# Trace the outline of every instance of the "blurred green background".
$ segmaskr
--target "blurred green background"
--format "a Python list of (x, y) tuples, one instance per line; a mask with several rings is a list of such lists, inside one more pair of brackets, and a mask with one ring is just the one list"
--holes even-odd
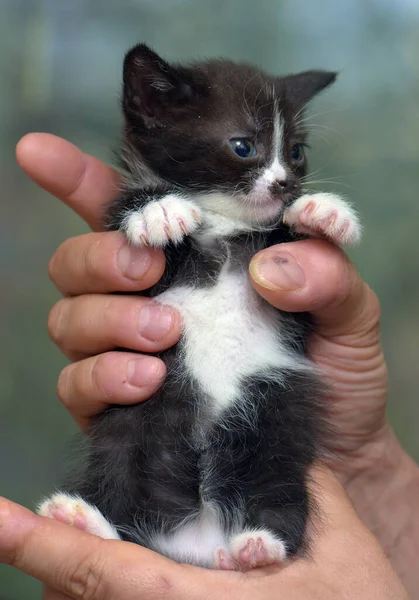
[[(419, 238), (419, 0), (102, 0), (0, 0), (0, 73), (0, 149), (1, 189), (0, 214), (0, 293), (2, 358), (0, 362), (0, 494), (30, 507), (55, 484), (67, 443), (75, 427), (55, 396), (55, 383), (65, 360), (49, 340), (46, 329), (47, 312), (58, 297), (47, 277), (46, 265), (54, 249), (67, 237), (87, 231), (83, 223), (64, 206), (30, 182), (15, 164), (14, 147), (20, 136), (31, 131), (46, 131), (65, 137), (85, 150), (109, 162), (119, 137), (120, 119), (118, 104), (123, 53), (137, 41), (145, 41), (168, 58), (187, 59), (221, 56), (250, 61), (278, 74), (315, 67), (340, 70), (341, 74), (333, 89), (313, 103), (311, 166), (316, 171), (314, 188), (337, 191), (352, 197), (364, 217), (365, 233), (362, 245), (351, 254), (363, 275), (379, 295), (383, 308), (383, 340), (390, 371), (390, 417), (407, 450), (419, 459), (419, 404), (417, 400), (419, 385)], [(0, 600), (34, 600), (41, 597), (40, 584), (6, 567), (0, 567)]]

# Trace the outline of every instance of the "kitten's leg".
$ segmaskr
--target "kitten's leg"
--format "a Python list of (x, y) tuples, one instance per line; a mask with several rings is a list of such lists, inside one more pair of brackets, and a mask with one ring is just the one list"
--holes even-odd
[(81, 497), (68, 495), (63, 493), (57, 493), (40, 505), (37, 511), (39, 515), (55, 519), (56, 520), (73, 526), (92, 534), (105, 539), (120, 539), (115, 527), (108, 522), (98, 509), (84, 501)]
[(348, 202), (336, 194), (326, 193), (316, 193), (314, 194), (305, 194), (296, 200), (284, 210), (283, 222), (299, 233), (308, 234), (315, 237), (325, 237), (334, 243), (340, 246), (356, 244), (360, 240), (361, 234), (361, 225), (357, 214)]
[(201, 211), (198, 205), (193, 202), (175, 194), (168, 194), (160, 199), (150, 201), (140, 209), (127, 211), (124, 216), (120, 227), (125, 233), (131, 243), (138, 246), (147, 245), (158, 247), (162, 247), (171, 242), (176, 244), (182, 241), (183, 237), (192, 234), (200, 225)]
[(215, 421), (208, 446), (204, 474), (208, 473), (201, 485), (202, 493), (222, 512), (227, 545), (214, 554), (214, 567), (223, 569), (234, 568), (243, 571), (272, 564), (278, 564), (305, 551), (307, 542), (306, 529), (310, 517), (312, 502), (307, 483), (309, 469), (318, 457), (318, 439), (323, 425), (321, 407), (322, 387), (314, 373), (306, 372), (273, 371), (248, 377), (243, 383), (243, 396), (222, 413), (219, 424)]

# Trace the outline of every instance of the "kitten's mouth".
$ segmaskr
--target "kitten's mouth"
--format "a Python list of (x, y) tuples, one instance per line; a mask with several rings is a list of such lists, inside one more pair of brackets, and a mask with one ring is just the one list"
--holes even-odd
[(265, 191), (264, 193), (254, 194), (250, 199), (253, 206), (253, 211), (257, 221), (261, 223), (270, 221), (278, 217), (285, 207), (284, 199), (278, 196), (275, 196)]

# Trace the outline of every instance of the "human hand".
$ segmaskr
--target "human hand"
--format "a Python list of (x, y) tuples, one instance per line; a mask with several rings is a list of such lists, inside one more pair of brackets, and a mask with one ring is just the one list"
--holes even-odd
[(419, 468), (401, 447), (386, 419), (387, 377), (386, 365), (380, 342), (380, 308), (378, 298), (361, 278), (345, 254), (337, 248), (322, 240), (306, 240), (290, 244), (281, 244), (258, 253), (251, 262), (249, 270), (255, 288), (267, 301), (281, 310), (310, 312), (314, 321), (314, 332), (309, 341), (309, 354), (331, 384), (329, 398), (330, 420), (337, 434), (331, 447), (332, 457), (329, 464), (345, 488), (362, 520), (377, 537), (412, 597), (419, 597), (419, 575), (416, 567), (419, 550), (419, 520), (417, 509), (419, 498)]
[(313, 525), (311, 533), (312, 540), (310, 556), (278, 567), (274, 566), (242, 573), (231, 571), (217, 571), (177, 564), (168, 559), (134, 544), (112, 540), (104, 540), (53, 520), (36, 516), (29, 511), (4, 499), (0, 499), (0, 561), (12, 565), (47, 584), (44, 600), (103, 600), (114, 598), (119, 600), (190, 599), (269, 600), (279, 598), (290, 600), (333, 600), (344, 597), (348, 600), (409, 600), (406, 592), (375, 539), (357, 517), (341, 486), (328, 470), (318, 469), (313, 474), (314, 490), (319, 506), (319, 521)]
[[(155, 353), (171, 346), (178, 341), (181, 330), (181, 319), (176, 311), (152, 303), (147, 299), (133, 293), (147, 289), (159, 280), (165, 268), (164, 254), (160, 249), (134, 248), (128, 245), (123, 235), (116, 232), (101, 233), (101, 217), (105, 206), (116, 194), (119, 178), (116, 172), (96, 159), (81, 152), (69, 142), (48, 134), (28, 134), (19, 143), (16, 151), (18, 163), (36, 183), (65, 202), (86, 221), (95, 232), (66, 240), (54, 253), (49, 266), (50, 277), (64, 297), (50, 310), (49, 331), (52, 339), (72, 362), (61, 373), (58, 384), (58, 395), (79, 425), (86, 429), (92, 416), (102, 411), (111, 403), (135, 403), (150, 397), (161, 383), (166, 372), (164, 363), (156, 357), (137, 353)], [(128, 351), (114, 351), (121, 347)]]
[(391, 434), (385, 415), (387, 392), (387, 369), (380, 342), (380, 308), (378, 298), (361, 278), (353, 265), (341, 250), (325, 241), (312, 239), (302, 241), (274, 246), (257, 254), (251, 261), (249, 271), (255, 288), (269, 303), (282, 310), (296, 312), (310, 312), (314, 321), (314, 331), (309, 341), (309, 354), (331, 385), (329, 396), (330, 420), (337, 433), (331, 450), (339, 459), (332, 466), (345, 486), (361, 471), (375, 463), (379, 449), (383, 451)]

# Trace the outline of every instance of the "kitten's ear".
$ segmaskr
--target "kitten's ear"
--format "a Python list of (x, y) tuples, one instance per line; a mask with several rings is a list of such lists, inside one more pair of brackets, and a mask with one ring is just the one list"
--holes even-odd
[(290, 94), (297, 103), (304, 106), (306, 104), (317, 94), (333, 83), (337, 77), (337, 73), (325, 71), (307, 71), (295, 75), (291, 75), (284, 78), (288, 90)]
[(125, 57), (123, 72), (123, 108), (127, 119), (140, 119), (146, 127), (160, 126), (164, 121), (164, 113), (167, 109), (185, 104), (196, 96), (197, 90), (193, 80), (187, 70), (170, 65), (144, 44), (139, 44), (129, 51)]

